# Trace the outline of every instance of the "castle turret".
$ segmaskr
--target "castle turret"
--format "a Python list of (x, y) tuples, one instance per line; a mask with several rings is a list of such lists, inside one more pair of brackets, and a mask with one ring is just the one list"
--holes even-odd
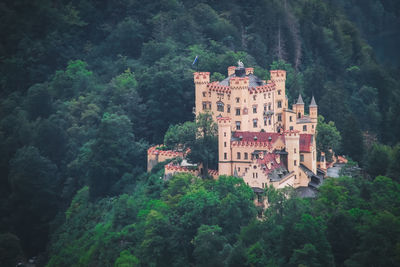
[(317, 122), (318, 114), (318, 107), (314, 98), (314, 97), (313, 95), (311, 102), (309, 106), (309, 114), (312, 122)]
[(231, 119), (227, 117), (217, 117), (218, 127), (218, 146), (219, 162), (218, 169), (220, 175), (232, 175), (232, 155), (230, 143), (231, 137)]
[(210, 80), (210, 72), (196, 72), (194, 73), (195, 93), (195, 109), (196, 117), (199, 113), (204, 112), (203, 109), (208, 109), (211, 104), (209, 95), (207, 91), (207, 85), (209, 84)]
[(297, 101), (296, 104), (293, 105), (293, 111), (296, 112), (296, 117), (299, 118), (303, 117), (304, 115), (304, 102), (301, 96), (301, 94), (300, 93)]

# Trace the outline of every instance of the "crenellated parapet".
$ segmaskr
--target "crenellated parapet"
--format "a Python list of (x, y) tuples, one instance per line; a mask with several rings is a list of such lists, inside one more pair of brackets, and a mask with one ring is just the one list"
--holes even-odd
[(279, 82), (285, 82), (286, 80), (286, 71), (284, 70), (270, 70), (270, 76), (272, 81)]
[(249, 89), (248, 89), (250, 94), (255, 94), (269, 92), (274, 91), (276, 88), (275, 83), (271, 82), (266, 84), (265, 85), (253, 87), (249, 87)]
[(147, 151), (147, 171), (151, 171), (152, 168), (157, 164), (166, 160), (176, 158), (184, 158), (188, 152), (188, 151), (184, 152), (171, 150), (162, 150), (162, 145), (151, 146)]
[(221, 85), (217, 82), (213, 82), (208, 84), (207, 85), (208, 90), (213, 91), (220, 93), (225, 93), (230, 94), (231, 92), (231, 88), (228, 86)]
[(231, 89), (247, 89), (249, 86), (249, 77), (232, 77), (229, 82), (230, 84)]
[(194, 83), (197, 84), (206, 84), (210, 82), (210, 72), (194, 72)]

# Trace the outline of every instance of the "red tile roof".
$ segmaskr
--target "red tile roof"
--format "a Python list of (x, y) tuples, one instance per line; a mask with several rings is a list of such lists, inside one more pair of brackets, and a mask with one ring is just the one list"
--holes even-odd
[(257, 137), (256, 141), (259, 142), (269, 142), (269, 137), (271, 137), (271, 143), (273, 143), (280, 138), (284, 138), (284, 136), (282, 134), (270, 132), (253, 132), (245, 131), (247, 132), (241, 131), (236, 131), (233, 135), (234, 138), (238, 138), (242, 137), (242, 140), (240, 141), (247, 142), (255, 142), (254, 137)]
[(300, 134), (300, 152), (311, 152), (311, 148), (312, 140), (313, 135), (311, 134)]

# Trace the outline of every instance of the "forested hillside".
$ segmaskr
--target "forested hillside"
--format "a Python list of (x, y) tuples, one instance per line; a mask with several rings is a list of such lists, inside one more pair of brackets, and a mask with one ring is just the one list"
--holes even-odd
[[(0, 4), (0, 262), (5, 266), (15, 266), (15, 260), (40, 255), (40, 263), (52, 266), (102, 266), (123, 265), (125, 261), (143, 265), (203, 265), (296, 266), (300, 264), (311, 266), (394, 266), (399, 262), (399, 216), (400, 144), (400, 79), (398, 46), (400, 42), (400, 6), (397, 0), (227, 0), (209, 1), (171, 0), (149, 1), (124, 0), (118, 1), (68, 0), (4, 0)], [(182, 177), (165, 184), (159, 177), (163, 174), (145, 174), (147, 146), (161, 143), (169, 126), (193, 120), (194, 93), (193, 70), (209, 71), (213, 80), (226, 78), (228, 68), (239, 60), (254, 68), (257, 76), (268, 80), (268, 70), (280, 68), (288, 71), (287, 88), (290, 105), (301, 92), (307, 106), (313, 94), (326, 122), (333, 121), (341, 134), (341, 141), (335, 151), (350, 157), (367, 171), (361, 180), (344, 179), (327, 184), (318, 200), (279, 199), (270, 211), (272, 220), (254, 221), (256, 212), (247, 186), (233, 187), (237, 180), (200, 181)], [(345, 251), (340, 245), (346, 237), (337, 234), (343, 226), (353, 239)], [(382, 242), (381, 251), (370, 251), (370, 246), (378, 237)], [(307, 230), (320, 241), (306, 239)], [(373, 262), (373, 255), (385, 255)], [(191, 65), (197, 55), (198, 65)], [(384, 174), (390, 178), (373, 178)], [(369, 236), (370, 231), (382, 237)], [(376, 187), (383, 191), (376, 196)], [(386, 189), (391, 192), (386, 199)], [(339, 227), (335, 220), (345, 225)]]

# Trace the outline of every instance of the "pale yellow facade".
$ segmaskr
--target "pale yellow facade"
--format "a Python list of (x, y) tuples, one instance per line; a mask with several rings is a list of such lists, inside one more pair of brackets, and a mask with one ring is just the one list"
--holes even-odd
[[(211, 112), (213, 118), (218, 124), (218, 171), (210, 169), (209, 174), (216, 179), (220, 175), (231, 175), (240, 177), (257, 192), (271, 185), (276, 188), (318, 186), (322, 179), (318, 173), (316, 157), (317, 155), (315, 138), (318, 113), (318, 108), (313, 97), (309, 107), (309, 113), (305, 114), (304, 103), (301, 97), (289, 109), (285, 86), (287, 73), (283, 70), (270, 70), (270, 81), (262, 80), (255, 76), (253, 68), (249, 68), (230, 66), (228, 70), (228, 77), (222, 81), (210, 82), (210, 72), (194, 72), (195, 94), (195, 113)], [(159, 162), (176, 157), (185, 158), (185, 153), (173, 151), (163, 151), (156, 147), (148, 149), (148, 172)], [(165, 176), (169, 177), (178, 172), (185, 172), (199, 175), (201, 167), (187, 166), (171, 162), (165, 166)]]
[(286, 74), (285, 70), (270, 70), (270, 81), (265, 81), (254, 76), (253, 68), (245, 68), (230, 66), (228, 70), (228, 77), (222, 81), (216, 82), (210, 82), (210, 72), (194, 72), (194, 80), (196, 91), (196, 115), (203, 112), (211, 112), (214, 120), (218, 122), (219, 163), (218, 168), (219, 175), (231, 175), (242, 177), (247, 184), (254, 188), (264, 188), (272, 185), (277, 188), (288, 186), (295, 187), (308, 186), (312, 179), (317, 177), (316, 146), (315, 139), (318, 109), (314, 99), (310, 102), (308, 115), (305, 113), (303, 100), (300, 95), (296, 104), (289, 108), (285, 90)]

